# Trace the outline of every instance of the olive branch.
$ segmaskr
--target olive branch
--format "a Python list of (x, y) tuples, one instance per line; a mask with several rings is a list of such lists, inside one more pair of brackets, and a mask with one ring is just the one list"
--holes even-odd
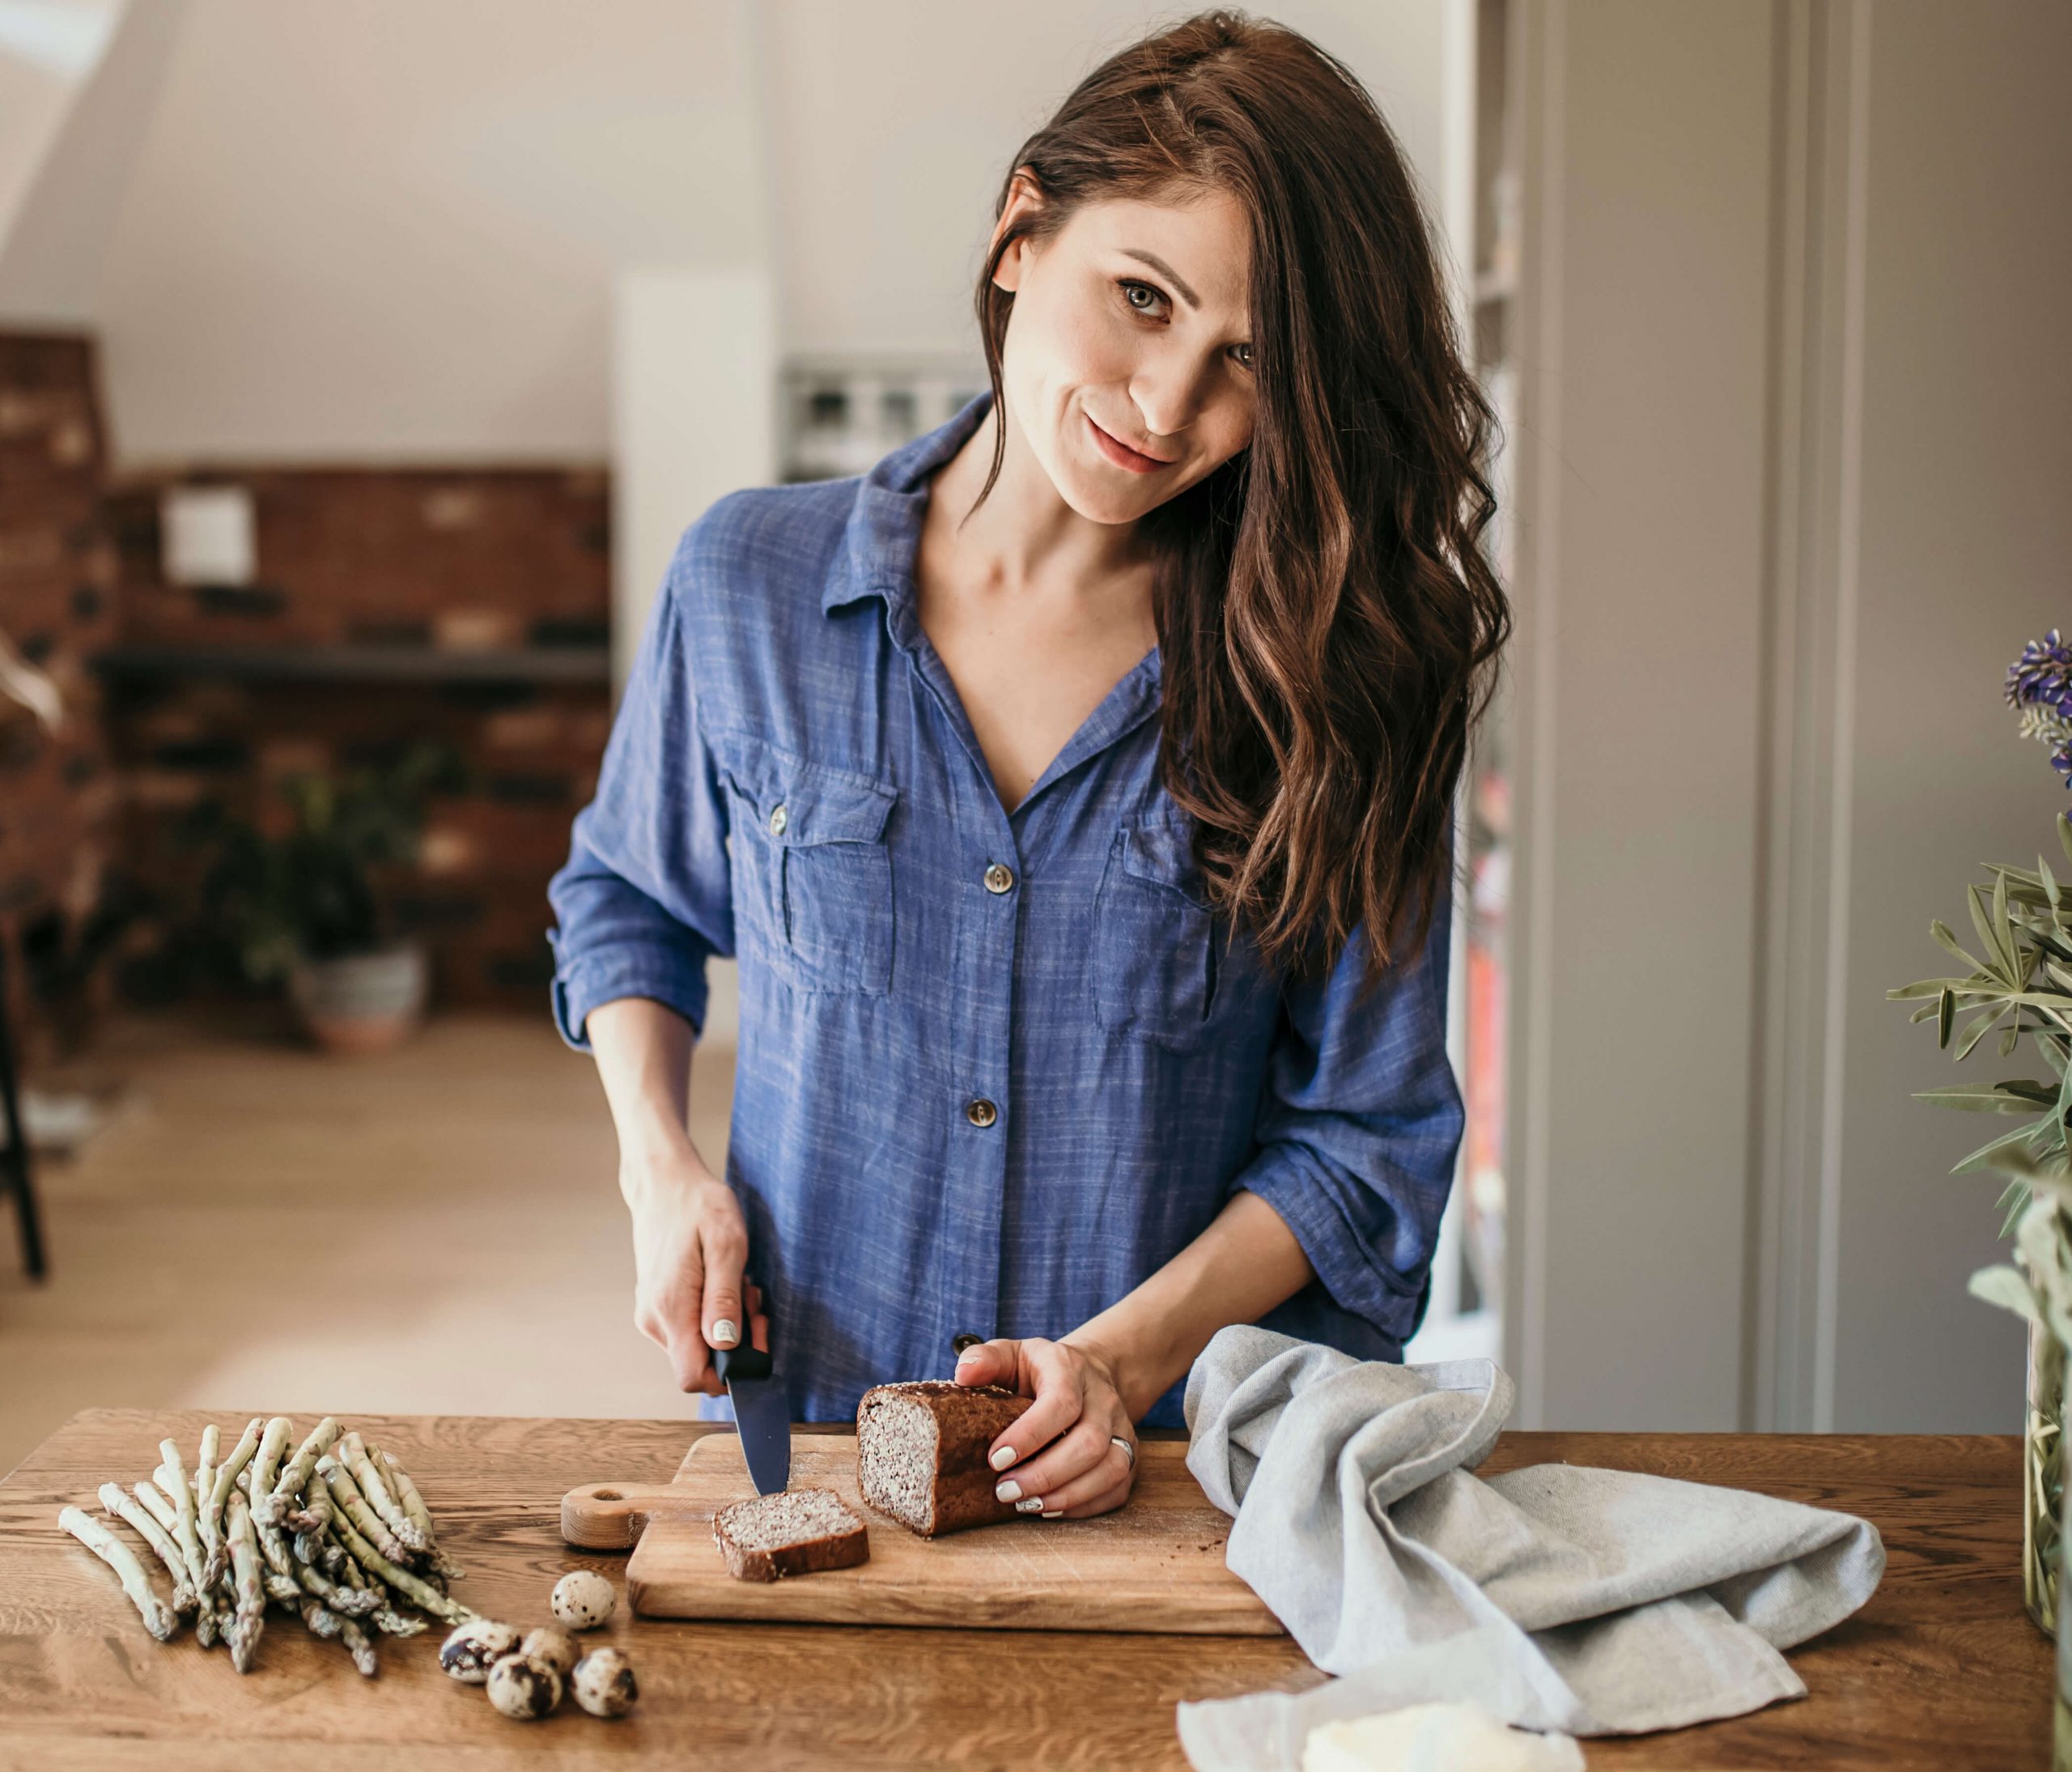
[[(1968, 1291), (2049, 1329), (2063, 1343), (2072, 1347), (2072, 1157), (2067, 1157), (2067, 1124), (2072, 1118), (2072, 885), (2061, 885), (2040, 854), (2034, 873), (2001, 864), (1984, 864), (1993, 879), (1967, 888), (1971, 918), (1985, 958), (1975, 958), (1939, 919), (1930, 924), (1934, 939), (1970, 970), (1967, 976), (1923, 979), (1887, 992), (1889, 1001), (1925, 999), (1910, 1020), (1936, 1019), (1938, 1046), (1947, 1050), (1960, 1013), (1968, 1018), (1955, 1037), (1958, 1062), (1997, 1028), (2000, 1056), (2012, 1055), (2023, 1034), (2031, 1034), (2055, 1081), (2023, 1078), (1915, 1092), (1915, 1098), (1963, 1111), (2029, 1117), (1965, 1156), (1951, 1174), (1994, 1172), (2010, 1178), (2000, 1199), (2002, 1236), (2012, 1234), (2022, 1266), (1997, 1264), (1972, 1274)], [(2072, 820), (2061, 811), (2056, 827), (2068, 864), (2072, 864)]]

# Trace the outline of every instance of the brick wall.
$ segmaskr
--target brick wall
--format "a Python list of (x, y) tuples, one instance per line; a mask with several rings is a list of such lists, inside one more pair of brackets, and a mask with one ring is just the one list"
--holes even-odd
[[(490, 648), (562, 657), (605, 644), (609, 627), (606, 478), (597, 470), (218, 468), (185, 479), (249, 488), (257, 527), (256, 583), (238, 587), (174, 587), (159, 572), (159, 509), (165, 476), (129, 480), (111, 490), (107, 508), (120, 553), (120, 628), (125, 650), (157, 649), (153, 668), (126, 671), (109, 697), (109, 737), (129, 801), (124, 849), (142, 881), (176, 899), (194, 871), (172, 836), (185, 810), (212, 797), (246, 817), (263, 816), (284, 772), (372, 762), (405, 741), (434, 739), (452, 744), (471, 773), (471, 790), (435, 802), (419, 868), (385, 887), (397, 926), (422, 937), (433, 954), (435, 1004), (501, 1005), (544, 1017), (550, 968), (545, 884), (567, 852), (570, 820), (592, 791), (611, 716), (607, 682), (227, 680), (180, 666), (180, 657), (236, 648), (401, 648), (414, 665)], [(172, 927), (160, 922), (134, 943), (123, 975), (133, 994), (162, 994), (182, 987)]]
[(6, 696), (0, 695), (0, 942), (6, 948), (10, 1017), (30, 1068), (81, 1036), (106, 992), (105, 969), (91, 967), (87, 932), (109, 857), (117, 807), (100, 720), (98, 684), (85, 662), (115, 631), (117, 566), (100, 501), (103, 453), (92, 343), (83, 337), (0, 335), (0, 626), (23, 655), (56, 681), (68, 716), (55, 735)]

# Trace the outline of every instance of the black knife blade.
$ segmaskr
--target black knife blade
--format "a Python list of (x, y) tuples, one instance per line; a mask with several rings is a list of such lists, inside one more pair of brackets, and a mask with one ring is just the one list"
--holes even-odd
[(788, 1487), (791, 1447), (791, 1426), (788, 1396), (782, 1383), (775, 1379), (771, 1356), (766, 1351), (750, 1346), (714, 1350), (714, 1368), (728, 1388), (749, 1472), (758, 1494), (779, 1494)]

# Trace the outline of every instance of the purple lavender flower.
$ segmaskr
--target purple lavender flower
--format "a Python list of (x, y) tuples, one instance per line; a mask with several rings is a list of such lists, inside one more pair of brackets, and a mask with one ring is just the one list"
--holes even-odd
[(2072, 650), (2061, 641), (2058, 628), (2053, 627), (2041, 641), (2027, 643), (2020, 658), (2008, 669), (2005, 692), (2006, 703), (2022, 709), (2020, 729), (2023, 737), (2035, 738), (2053, 745), (2052, 767), (2066, 779), (2068, 789), (2072, 789)]

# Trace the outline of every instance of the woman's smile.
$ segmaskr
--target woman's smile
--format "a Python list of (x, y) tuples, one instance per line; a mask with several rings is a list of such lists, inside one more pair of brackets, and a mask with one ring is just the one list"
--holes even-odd
[(1089, 414), (1087, 423), (1104, 454), (1119, 465), (1135, 473), (1148, 474), (1172, 465), (1170, 461), (1152, 457), (1125, 444), (1105, 431)]

